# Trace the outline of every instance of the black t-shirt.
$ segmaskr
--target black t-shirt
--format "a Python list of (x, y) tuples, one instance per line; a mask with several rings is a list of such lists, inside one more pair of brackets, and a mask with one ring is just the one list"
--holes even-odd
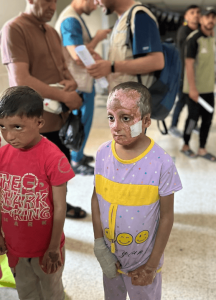
[(178, 29), (177, 34), (177, 46), (180, 52), (180, 54), (182, 65), (182, 77), (183, 79), (184, 70), (184, 66), (185, 50), (185, 44), (187, 36), (193, 31), (190, 27), (183, 25)]
[(197, 42), (200, 37), (207, 38), (208, 38), (201, 30), (197, 30), (196, 34), (195, 34), (187, 40), (185, 50), (185, 58), (191, 58), (195, 59), (197, 55), (198, 51), (198, 42)]

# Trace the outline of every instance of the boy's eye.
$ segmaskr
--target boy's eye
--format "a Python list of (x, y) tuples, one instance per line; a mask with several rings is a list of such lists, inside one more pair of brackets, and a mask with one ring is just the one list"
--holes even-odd
[(4, 129), (6, 128), (2, 125), (0, 125), (0, 129)]
[(108, 116), (108, 120), (112, 122), (113, 120), (114, 122), (114, 117), (110, 115)]
[(21, 130), (23, 128), (21, 126), (17, 125), (15, 127), (16, 130)]

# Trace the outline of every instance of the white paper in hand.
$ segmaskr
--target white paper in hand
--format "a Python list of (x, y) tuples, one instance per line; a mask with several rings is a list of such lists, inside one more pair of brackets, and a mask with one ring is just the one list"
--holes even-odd
[(210, 113), (212, 113), (214, 109), (213, 107), (206, 102), (203, 98), (199, 96), (198, 99), (198, 103)]
[[(75, 50), (77, 54), (82, 61), (85, 66), (89, 66), (96, 63), (92, 56), (88, 50), (85, 45), (80, 45), (75, 48)], [(101, 87), (102, 88), (107, 88), (108, 86), (108, 82), (105, 77), (101, 77), (103, 78), (96, 79), (96, 80)]]

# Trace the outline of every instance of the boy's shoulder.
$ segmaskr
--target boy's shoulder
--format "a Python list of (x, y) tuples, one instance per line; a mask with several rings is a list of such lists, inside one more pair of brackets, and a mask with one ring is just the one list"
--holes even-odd
[(55, 157), (60, 155), (63, 156), (64, 154), (56, 145), (45, 137), (42, 137), (42, 143), (40, 145), (43, 154), (45, 159), (51, 159)]

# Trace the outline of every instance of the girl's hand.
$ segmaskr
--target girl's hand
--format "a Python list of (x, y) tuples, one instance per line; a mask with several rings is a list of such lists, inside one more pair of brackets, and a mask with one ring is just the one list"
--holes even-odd
[(138, 286), (144, 286), (152, 284), (154, 279), (155, 278), (157, 273), (156, 272), (157, 268), (152, 268), (146, 264), (138, 268), (133, 271), (128, 273), (128, 276), (131, 277), (131, 281), (133, 285)]

